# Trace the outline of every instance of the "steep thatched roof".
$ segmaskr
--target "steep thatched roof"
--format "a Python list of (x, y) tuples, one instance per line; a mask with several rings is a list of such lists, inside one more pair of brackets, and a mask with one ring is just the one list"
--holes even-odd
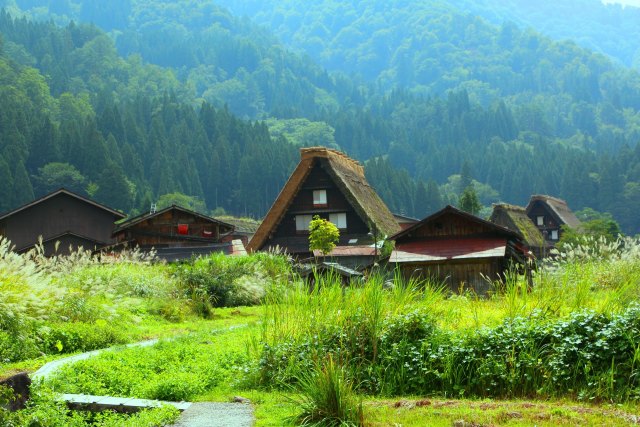
[(521, 234), (526, 244), (530, 247), (541, 247), (545, 244), (543, 236), (539, 230), (527, 215), (525, 208), (518, 206), (503, 203), (493, 205), (493, 211), (489, 221), (507, 228)]
[(321, 161), (325, 169), (358, 215), (364, 222), (373, 224), (381, 234), (390, 235), (399, 231), (400, 227), (387, 207), (367, 181), (361, 164), (338, 151), (321, 147), (301, 148), (301, 160), (262, 222), (248, 246), (249, 251), (260, 250), (268, 240), (270, 235), (281, 221), (290, 205), (316, 163)]
[(570, 228), (578, 228), (582, 225), (580, 221), (570, 209), (565, 201), (561, 199), (546, 195), (532, 195), (526, 210), (528, 213), (537, 201), (545, 203), (556, 216), (559, 221), (563, 224), (567, 224)]

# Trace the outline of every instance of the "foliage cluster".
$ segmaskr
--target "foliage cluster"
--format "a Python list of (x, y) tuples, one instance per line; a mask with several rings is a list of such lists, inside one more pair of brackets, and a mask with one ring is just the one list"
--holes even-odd
[(0, 237), (0, 363), (4, 364), (48, 355), (93, 350), (131, 341), (138, 338), (138, 328), (150, 322), (180, 322), (196, 315), (211, 315), (213, 306), (257, 304), (268, 288), (277, 286), (288, 277), (289, 267), (285, 258), (279, 256), (263, 254), (233, 259), (217, 255), (175, 267), (154, 263), (146, 256), (138, 252), (124, 253), (117, 259), (92, 257), (88, 252), (76, 252), (68, 256), (44, 257), (39, 248), (21, 256), (12, 251), (10, 242)]
[(171, 401), (189, 401), (209, 390), (231, 384), (244, 372), (243, 368), (248, 363), (245, 342), (249, 337), (250, 330), (244, 328), (228, 330), (209, 330), (163, 341), (151, 347), (109, 351), (92, 358), (62, 368), (49, 383), (55, 390), (68, 393), (80, 393), (166, 400)]
[[(394, 289), (384, 291), (380, 279), (370, 279), (362, 288), (342, 290), (338, 283), (327, 281), (310, 293), (302, 288), (272, 295), (265, 311), (255, 383), (274, 387), (295, 383), (302, 372), (310, 371), (329, 354), (346, 370), (347, 377), (362, 392), (394, 396), (406, 394), (490, 397), (522, 396), (572, 397), (621, 401), (638, 399), (638, 349), (640, 345), (640, 307), (636, 304), (640, 278), (638, 241), (628, 238), (611, 249), (606, 241), (597, 246), (597, 252), (564, 253), (536, 273), (532, 289), (524, 279), (509, 275), (505, 283), (497, 284), (489, 299), (480, 300), (471, 295), (449, 296), (429, 283), (404, 283), (396, 277)], [(471, 318), (471, 325), (460, 321), (462, 317)]]
[(315, 215), (309, 225), (309, 249), (311, 252), (318, 250), (324, 255), (328, 255), (335, 248), (340, 236), (339, 230), (336, 225), (328, 220), (317, 215)]
[(640, 307), (633, 306), (620, 314), (608, 315), (587, 311), (573, 313), (567, 318), (551, 320), (538, 315), (510, 318), (495, 328), (484, 328), (472, 333), (457, 333), (436, 328), (433, 318), (422, 310), (385, 317), (376, 335), (372, 334), (367, 318), (359, 313), (353, 313), (343, 326), (324, 324), (317, 334), (282, 341), (274, 346), (265, 345), (260, 362), (260, 375), (271, 387), (296, 381), (300, 372), (310, 371), (328, 354), (338, 360), (361, 392), (388, 395), (430, 395), (490, 397), (547, 397), (570, 396), (585, 399), (602, 399), (620, 401), (637, 398), (639, 390), (637, 361), (640, 344)]
[(264, 253), (260, 253), (245, 257), (229, 257), (222, 254), (213, 254), (207, 257), (194, 259), (189, 262), (176, 266), (173, 271), (185, 298), (189, 299), (194, 305), (195, 311), (201, 315), (207, 317), (211, 315), (214, 307), (228, 307), (259, 304), (270, 289), (281, 286), (290, 276), (290, 267), (286, 259), (282, 256)]
[(136, 252), (125, 254), (116, 262), (106, 259), (100, 261), (86, 252), (79, 251), (68, 256), (44, 257), (39, 247), (23, 256), (12, 251), (9, 240), (0, 237), (0, 362), (4, 363), (33, 358), (43, 355), (93, 350), (128, 341), (130, 337), (126, 325), (144, 315), (153, 313), (154, 301), (171, 299), (175, 284), (164, 267), (150, 265), (147, 259)]
[(109, 411), (95, 413), (88, 411), (72, 411), (63, 403), (57, 400), (51, 389), (45, 386), (34, 385), (31, 390), (31, 396), (26, 409), (14, 412), (5, 411), (1, 406), (2, 399), (0, 395), (0, 425), (7, 427), (35, 426), (42, 427), (152, 427), (166, 425), (176, 421), (179, 415), (179, 410), (170, 406), (165, 406), (148, 410), (144, 410), (132, 415), (128, 414), (119, 414)]
[(298, 388), (302, 398), (292, 401), (299, 407), (300, 413), (294, 419), (297, 425), (305, 426), (348, 427), (365, 426), (362, 403), (358, 399), (351, 383), (346, 376), (346, 369), (334, 360), (331, 354), (324, 359), (318, 362), (311, 371), (303, 372), (298, 380)]

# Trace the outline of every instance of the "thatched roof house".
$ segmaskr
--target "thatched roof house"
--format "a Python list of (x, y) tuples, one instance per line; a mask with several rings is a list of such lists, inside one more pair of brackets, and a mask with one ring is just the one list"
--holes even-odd
[(544, 249), (545, 242), (542, 234), (527, 215), (525, 208), (504, 203), (493, 205), (493, 211), (489, 221), (495, 224), (502, 226), (518, 233), (522, 236), (524, 243), (536, 258), (542, 258)]
[(572, 228), (580, 228), (581, 223), (564, 200), (546, 195), (533, 195), (530, 200), (526, 208), (526, 213), (543, 235), (548, 245), (553, 246), (560, 238), (562, 234), (562, 226), (566, 225)]
[(248, 245), (250, 251), (268, 250), (270, 248), (280, 248), (297, 257), (310, 256), (308, 240), (308, 226), (313, 216), (318, 215), (331, 221), (338, 226), (340, 233), (339, 246), (358, 245), (365, 243), (372, 243), (372, 235), (381, 238), (398, 232), (400, 227), (387, 207), (367, 181), (361, 164), (338, 151), (321, 147), (301, 148), (301, 160), (282, 190)]

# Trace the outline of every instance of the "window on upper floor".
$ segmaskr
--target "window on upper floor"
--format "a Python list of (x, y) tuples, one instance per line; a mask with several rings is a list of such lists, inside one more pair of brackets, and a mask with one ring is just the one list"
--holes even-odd
[(544, 224), (544, 216), (537, 216), (536, 218), (536, 222), (538, 226), (543, 226)]
[(347, 227), (347, 222), (346, 213), (337, 213), (333, 214), (330, 214), (329, 219), (338, 229), (346, 229)]
[(316, 206), (327, 206), (327, 195), (326, 190), (314, 190), (313, 193), (313, 205)]
[(295, 219), (296, 223), (296, 231), (307, 231), (309, 230), (309, 226), (312, 219), (312, 215), (296, 215)]

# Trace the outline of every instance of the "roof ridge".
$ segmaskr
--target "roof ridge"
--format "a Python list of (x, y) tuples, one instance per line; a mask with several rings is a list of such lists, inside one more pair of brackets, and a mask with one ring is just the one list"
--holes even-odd
[(302, 160), (320, 157), (324, 157), (336, 162), (356, 171), (360, 176), (364, 177), (364, 168), (360, 162), (350, 157), (345, 153), (341, 151), (321, 146), (316, 146), (312, 147), (305, 147), (300, 149), (301, 155), (301, 160)]
[(557, 197), (552, 196), (548, 195), (538, 194), (537, 195), (533, 195), (531, 196), (531, 200), (544, 200), (542, 201), (550, 200), (567, 205), (566, 201)]

